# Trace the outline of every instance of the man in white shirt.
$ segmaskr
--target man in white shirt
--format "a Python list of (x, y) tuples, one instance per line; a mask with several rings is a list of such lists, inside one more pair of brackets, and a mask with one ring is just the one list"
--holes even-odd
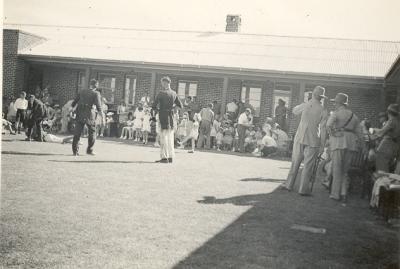
[(231, 119), (232, 121), (235, 117), (236, 119), (237, 114), (236, 114), (238, 110), (237, 100), (235, 99), (233, 99), (233, 101), (227, 104), (226, 107), (226, 113), (228, 113), (230, 121)]
[(24, 125), (27, 107), (28, 107), (28, 102), (26, 99), (26, 94), (23, 90), (20, 95), (20, 98), (17, 99), (14, 104), (14, 107), (16, 111), (16, 128), (19, 134), (20, 134), (20, 127)]
[(276, 142), (273, 138), (269, 136), (263, 131), (262, 133), (264, 136), (262, 139), (261, 146), (262, 144), (261, 151), (263, 157), (267, 157), (271, 154), (276, 152), (278, 147), (277, 143)]
[(245, 151), (244, 147), (246, 132), (247, 129), (252, 125), (251, 120), (251, 109), (248, 108), (239, 116), (238, 121), (237, 130), (239, 138), (239, 151), (243, 153)]

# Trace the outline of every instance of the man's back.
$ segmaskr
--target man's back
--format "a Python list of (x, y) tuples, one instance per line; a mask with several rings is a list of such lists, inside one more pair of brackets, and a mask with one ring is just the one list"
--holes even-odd
[(200, 113), (200, 115), (202, 119), (203, 120), (211, 122), (213, 121), (214, 113), (210, 108), (203, 108)]
[(301, 119), (298, 128), (297, 133), (296, 131), (295, 141), (305, 145), (308, 145), (312, 147), (320, 147), (319, 125), (325, 121), (327, 116), (327, 113), (319, 101), (312, 98), (310, 101), (302, 105)]
[(174, 102), (177, 97), (176, 93), (170, 89), (168, 90), (164, 90), (159, 92), (156, 97), (156, 102), (154, 103), (158, 104), (160, 112), (161, 111), (168, 111), (172, 110)]
[(76, 104), (77, 106), (76, 112), (77, 114), (77, 120), (80, 121), (91, 120), (95, 120), (96, 116), (96, 112), (92, 110), (93, 105), (95, 105), (97, 109), (97, 111), (101, 112), (101, 102), (100, 93), (94, 91), (89, 89), (87, 89), (79, 92), (72, 105), (73, 108)]

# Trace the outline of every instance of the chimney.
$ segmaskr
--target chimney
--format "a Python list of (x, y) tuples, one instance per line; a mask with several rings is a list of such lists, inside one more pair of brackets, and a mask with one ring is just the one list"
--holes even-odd
[(226, 22), (226, 32), (239, 32), (240, 30), (241, 23), (241, 19), (240, 15), (227, 15)]

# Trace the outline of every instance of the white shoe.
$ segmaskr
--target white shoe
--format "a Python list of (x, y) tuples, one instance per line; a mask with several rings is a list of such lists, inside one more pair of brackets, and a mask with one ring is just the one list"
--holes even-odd
[(156, 147), (160, 147), (159, 143), (155, 143), (154, 146)]
[(122, 135), (119, 139), (124, 139)]

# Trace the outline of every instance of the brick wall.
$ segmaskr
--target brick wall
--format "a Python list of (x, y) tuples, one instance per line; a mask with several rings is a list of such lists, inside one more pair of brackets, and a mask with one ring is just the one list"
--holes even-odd
[(54, 99), (54, 103), (58, 103), (62, 106), (68, 101), (74, 98), (77, 92), (77, 86), (78, 70), (72, 69), (51, 67), (49, 66), (43, 68), (43, 87), (49, 86), (48, 87), (49, 92)]
[(156, 87), (155, 92), (158, 93), (161, 89), (161, 78), (165, 76), (169, 76), (171, 80), (171, 88), (177, 92), (178, 84), (180, 80), (197, 82), (197, 95), (196, 102), (199, 102), (200, 107), (204, 107), (208, 104), (216, 100), (221, 104), (222, 100), (223, 78), (202, 77), (198, 76), (185, 76), (179, 75), (179, 76), (172, 74), (157, 74), (156, 79)]
[[(148, 91), (150, 95), (151, 79), (151, 73), (136, 73), (137, 80), (136, 89), (135, 105), (137, 105), (140, 100), (145, 94), (146, 91)], [(150, 98), (153, 98), (151, 95)]]
[[(378, 123), (377, 115), (381, 110), (381, 92), (379, 88), (375, 89), (367, 89), (355, 86), (349, 87), (325, 86), (321, 83), (320, 85), (324, 86), (326, 91), (326, 95), (329, 97), (328, 100), (325, 100), (325, 105), (329, 111), (334, 111), (334, 106), (330, 99), (334, 99), (337, 93), (341, 92), (347, 94), (349, 97), (349, 108), (358, 116), (360, 120), (369, 119), (373, 124), (377, 125)], [(306, 91), (312, 91), (316, 84), (306, 84)]]
[(18, 43), (18, 30), (6, 30), (6, 28), (3, 32), (3, 97), (9, 98), (13, 95), (15, 96), (17, 92), (16, 86), (17, 74), (17, 70), (19, 66), (17, 55)]
[[(364, 89), (356, 85), (349, 88), (341, 89), (331, 86), (326, 86), (328, 97), (333, 98), (340, 91), (348, 94), (350, 98), (350, 108), (358, 115), (360, 119), (367, 118), (371, 119), (373, 123), (377, 121), (376, 116), (380, 110), (380, 102), (375, 102), (372, 100), (380, 100), (380, 89)], [(218, 78), (195, 76), (186, 76), (164, 73), (158, 73), (156, 76), (155, 89), (155, 94), (161, 90), (161, 78), (168, 75), (171, 79), (171, 85), (172, 89), (177, 90), (179, 80), (198, 81), (197, 100), (201, 106), (205, 106), (209, 103), (215, 100), (222, 103), (222, 98), (223, 78)], [(50, 92), (58, 98), (61, 105), (75, 96), (77, 86), (77, 82), (78, 70), (47, 66), (43, 68), (43, 79), (42, 86), (50, 85)], [(228, 85), (227, 96), (226, 103), (231, 102), (234, 98), (240, 101), (241, 88), (243, 83), (248, 83), (262, 86), (260, 125), (264, 122), (266, 118), (272, 116), (273, 92), (276, 83), (268, 80), (264, 81), (244, 81), (237, 79), (230, 79)], [(123, 100), (124, 91), (125, 75), (133, 75), (137, 77), (136, 92), (136, 104), (144, 94), (146, 90), (150, 90), (151, 80), (151, 73), (139, 72), (117, 72), (112, 70), (108, 72), (96, 70), (92, 70), (91, 74), (91, 78), (98, 78), (99, 73), (114, 74), (116, 79), (115, 105)], [(303, 101), (303, 96), (300, 96), (300, 81), (289, 81), (286, 83), (290, 85), (292, 89), (291, 99), (289, 111), (296, 105)], [(289, 129), (291, 134), (295, 133), (300, 119), (289, 112), (288, 118)], [(37, 73), (34, 79), (30, 73), (28, 86), (30, 88), (34, 88), (36, 84), (40, 83), (40, 70), (31, 67), (30, 72)], [(307, 82), (305, 91), (312, 90), (315, 85)], [(333, 110), (332, 104), (327, 101), (327, 106), (329, 110)]]

